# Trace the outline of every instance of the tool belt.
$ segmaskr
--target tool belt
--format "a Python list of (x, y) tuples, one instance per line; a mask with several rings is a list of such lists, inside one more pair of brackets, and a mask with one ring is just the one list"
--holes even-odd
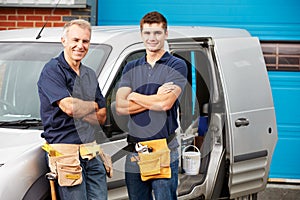
[(168, 147), (166, 139), (159, 139), (155, 140), (147, 141), (140, 142), (141, 145), (146, 146), (149, 148), (151, 148), (151, 152), (139, 152), (138, 155), (138, 163), (140, 170), (141, 177), (142, 181), (145, 181), (150, 179), (167, 178), (171, 178), (170, 157), (170, 150)]
[(82, 183), (82, 168), (80, 165), (79, 154), (84, 159), (90, 160), (94, 158), (99, 154), (102, 160), (107, 173), (107, 177), (112, 177), (113, 170), (111, 161), (109, 155), (104, 153), (100, 146), (95, 142), (84, 144), (76, 145), (78, 144), (44, 144), (43, 149), (48, 152), (49, 166), (51, 172), (57, 174), (59, 186), (74, 186)]
[[(136, 152), (135, 150), (135, 146), (136, 142), (131, 139), (130, 138), (128, 135), (128, 145), (124, 147), (111, 156), (112, 163), (113, 163), (119, 160), (130, 153), (131, 152)], [(176, 137), (176, 133), (172, 133), (165, 139), (167, 140), (167, 144), (168, 144)]]

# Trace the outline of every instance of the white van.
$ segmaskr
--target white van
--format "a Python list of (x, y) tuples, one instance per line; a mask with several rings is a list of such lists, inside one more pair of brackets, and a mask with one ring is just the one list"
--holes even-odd
[[(277, 131), (274, 107), (266, 68), (258, 39), (253, 37), (245, 30), (235, 29), (200, 27), (170, 27), (166, 46), (171, 53), (185, 60), (188, 66), (188, 82), (180, 102), (179, 119), (180, 128), (176, 132), (181, 145), (181, 158), (178, 193), (178, 199), (257, 199), (257, 194), (266, 188), (271, 161), (277, 138)], [(0, 199), (12, 200), (21, 199), (45, 199), (49, 193), (49, 183), (45, 176), (48, 171), (41, 146), (44, 142), (40, 135), (43, 130), (39, 113), (39, 101), (36, 84), (41, 70), (46, 62), (60, 53), (63, 47), (60, 42), (61, 28), (45, 28), (41, 34), (41, 38), (35, 39), (41, 29), (31, 29), (0, 31), (0, 166)], [(100, 87), (107, 100), (108, 111), (106, 124), (98, 131), (97, 140), (106, 152), (115, 158), (118, 151), (127, 145), (126, 118), (116, 115), (114, 105), (116, 88), (124, 66), (128, 61), (138, 58), (146, 52), (140, 38), (138, 26), (99, 27), (93, 27), (90, 51), (83, 62), (96, 71)], [(109, 199), (128, 199), (124, 178), (124, 157), (114, 160), (114, 177), (108, 180)], [(195, 145), (201, 153), (200, 165), (192, 176), (186, 172), (191, 165), (182, 166), (186, 161), (184, 155), (187, 145)]]

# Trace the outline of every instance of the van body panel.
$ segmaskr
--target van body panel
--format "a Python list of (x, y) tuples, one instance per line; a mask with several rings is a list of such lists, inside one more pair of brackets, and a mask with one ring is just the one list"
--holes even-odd
[[(230, 160), (229, 179), (229, 189), (232, 197), (240, 196), (244, 194), (244, 187), (250, 184), (252, 189), (263, 189), (267, 181), (271, 159), (277, 139), (277, 132), (275, 114), (270, 86), (260, 46), (257, 38), (237, 38), (233, 39), (220, 39), (214, 40), (217, 60), (223, 85), (227, 117), (226, 123), (228, 128), (227, 135), (228, 145), (227, 143), (228, 159)], [(257, 166), (257, 160), (266, 161)], [(248, 167), (245, 169), (240, 169), (241, 164)], [(249, 179), (251, 173), (253, 180)]]
[(38, 183), (47, 189), (43, 188), (36, 192), (34, 197), (46, 195), (49, 186), (48, 181), (44, 178), (45, 172), (47, 168), (45, 160), (45, 154), (41, 147), (43, 140), (40, 136), (41, 131), (35, 130), (24, 130), (20, 129), (18, 130), (6, 128), (0, 128), (0, 136), (1, 140), (0, 145), (0, 175), (1, 179), (0, 184), (0, 199), (5, 199), (9, 200), (18, 199), (22, 199), (24, 196), (35, 182), (42, 177), (41, 182)]
[(262, 52), (257, 38), (235, 38), (233, 39), (218, 39), (214, 40), (216, 49), (216, 54), (221, 67), (222, 73), (224, 77), (224, 84), (226, 92), (230, 102), (230, 112), (234, 113), (239, 112), (260, 109), (262, 108), (273, 107), (273, 104), (269, 81)]

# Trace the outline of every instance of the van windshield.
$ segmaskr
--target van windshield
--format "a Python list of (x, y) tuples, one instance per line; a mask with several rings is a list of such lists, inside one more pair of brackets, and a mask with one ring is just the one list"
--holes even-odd
[[(1, 51), (0, 58), (0, 126), (7, 126), (14, 123), (18, 125), (20, 122), (34, 124), (34, 122), (40, 122), (40, 106), (38, 94), (37, 83), (40, 73), (43, 67), (52, 57), (56, 57), (64, 49), (60, 43), (24, 43), (4, 42), (0, 44)], [(94, 69), (98, 73), (100, 72), (107, 58), (110, 51), (110, 47), (106, 45), (91, 45), (88, 53), (82, 63)]]

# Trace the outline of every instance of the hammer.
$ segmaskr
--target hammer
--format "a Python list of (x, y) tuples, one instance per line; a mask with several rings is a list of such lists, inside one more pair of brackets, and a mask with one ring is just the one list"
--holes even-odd
[(49, 180), (50, 184), (51, 194), (51, 198), (52, 200), (56, 200), (57, 199), (56, 196), (55, 185), (55, 181), (57, 178), (57, 177), (56, 173), (52, 172), (50, 172), (45, 175), (48, 180)]

